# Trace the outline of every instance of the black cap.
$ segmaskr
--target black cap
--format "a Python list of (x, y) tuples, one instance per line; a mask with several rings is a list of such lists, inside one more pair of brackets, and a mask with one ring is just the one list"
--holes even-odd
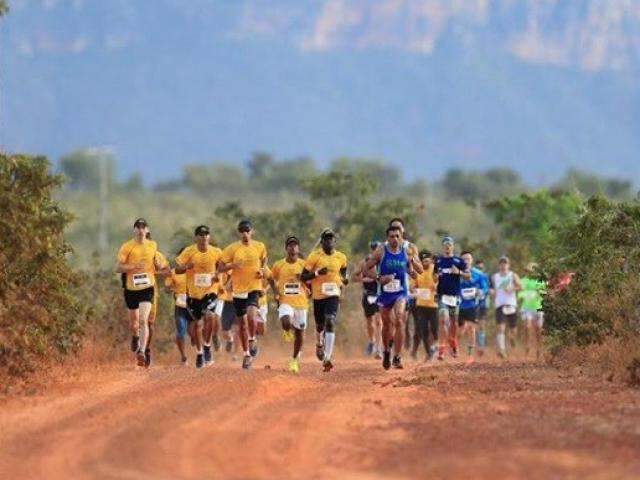
[(292, 243), (294, 243), (300, 245), (299, 239), (295, 236), (288, 236), (285, 242), (285, 246), (287, 246)]
[(322, 239), (333, 237), (335, 238), (336, 236), (335, 232), (330, 228), (327, 228), (323, 230), (320, 237)]
[(210, 233), (209, 227), (205, 225), (201, 225), (197, 227), (196, 226), (195, 232), (194, 232), (196, 236), (205, 235), (209, 235)]
[(424, 249), (419, 252), (419, 259), (422, 260), (426, 258), (430, 258), (432, 257), (432, 253), (428, 250)]
[(247, 219), (244, 219), (239, 222), (237, 227), (238, 231), (240, 231), (245, 228), (253, 229), (253, 227), (251, 221)]
[(144, 227), (148, 226), (148, 222), (143, 218), (139, 218), (135, 220), (134, 224), (134, 228), (141, 227), (139, 226), (144, 226)]

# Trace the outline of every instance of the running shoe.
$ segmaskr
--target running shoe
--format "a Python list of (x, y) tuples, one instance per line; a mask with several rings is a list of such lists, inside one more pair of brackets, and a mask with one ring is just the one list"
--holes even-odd
[(403, 369), (403, 366), (401, 358), (399, 355), (395, 355), (393, 358), (392, 364), (394, 368), (399, 369)]
[(380, 349), (376, 348), (375, 350), (374, 357), (376, 360), (381, 360), (382, 358), (382, 351), (381, 353)]
[(436, 354), (437, 352), (437, 347), (433, 346), (429, 348), (427, 360), (432, 360)]
[(145, 366), (145, 355), (143, 351), (142, 350), (138, 350), (136, 353), (136, 357), (137, 363), (138, 366), (143, 367)]
[(233, 341), (229, 341), (227, 340), (225, 344), (225, 350), (228, 354), (229, 353), (232, 351), (233, 347)]
[(146, 349), (144, 353), (145, 361), (145, 367), (148, 368), (150, 367), (151, 363), (151, 353), (150, 349)]
[(300, 370), (299, 361), (298, 359), (291, 359), (289, 362), (288, 368), (290, 373), (298, 374)]
[(248, 355), (243, 357), (242, 368), (245, 369), (249, 369), (251, 366), (253, 357), (250, 355)]
[(256, 338), (252, 340), (249, 340), (249, 352), (251, 356), (251, 357), (255, 357), (258, 355), (259, 351)]
[(182, 357), (181, 360), (181, 365), (183, 366), (187, 366), (188, 364), (188, 362), (187, 357)]
[(319, 361), (323, 361), (324, 357), (324, 346), (321, 344), (317, 344), (316, 347), (316, 356)]
[(135, 353), (136, 352), (138, 351), (139, 347), (139, 337), (137, 336), (132, 336), (131, 343), (131, 351)]
[(368, 356), (372, 356), (375, 350), (375, 344), (372, 342), (368, 342), (366, 349), (366, 355)]
[(391, 352), (389, 351), (384, 351), (383, 356), (383, 360), (382, 365), (385, 370), (387, 370), (390, 368), (391, 364)]
[(212, 344), (214, 348), (214, 349), (217, 353), (220, 349), (220, 341), (218, 335), (213, 335), (212, 340)]
[(439, 352), (438, 355), (437, 359), (440, 361), (444, 361), (444, 354), (443, 352)]
[(208, 365), (212, 362), (212, 357), (211, 346), (206, 345), (205, 344), (203, 348), (204, 354), (204, 362), (207, 366)]
[(204, 365), (204, 361), (203, 354), (197, 354), (196, 358), (195, 367), (199, 369), (203, 367)]
[(283, 330), (282, 335), (283, 340), (287, 343), (291, 343), (294, 339), (294, 335), (292, 331), (291, 333), (291, 330)]
[(453, 348), (452, 351), (452, 357), (454, 358), (458, 358), (458, 350), (457, 348)]
[(497, 354), (500, 359), (506, 359), (507, 357), (506, 353), (503, 351), (498, 351)]
[(333, 365), (330, 359), (327, 359), (323, 361), (323, 371), (325, 372), (329, 372), (333, 367)]

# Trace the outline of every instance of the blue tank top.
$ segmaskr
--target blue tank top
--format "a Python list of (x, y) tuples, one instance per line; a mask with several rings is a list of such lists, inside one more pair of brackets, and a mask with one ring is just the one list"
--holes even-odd
[(399, 253), (392, 253), (385, 244), (383, 257), (379, 265), (379, 274), (382, 276), (394, 274), (394, 280), (384, 286), (380, 286), (379, 290), (380, 294), (392, 294), (399, 293), (408, 294), (408, 256), (405, 249), (401, 249)]

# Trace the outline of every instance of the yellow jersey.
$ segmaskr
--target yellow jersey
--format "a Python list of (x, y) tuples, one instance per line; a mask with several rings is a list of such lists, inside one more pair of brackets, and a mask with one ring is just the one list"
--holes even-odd
[(262, 279), (257, 275), (266, 261), (267, 253), (265, 245), (261, 242), (254, 240), (250, 240), (250, 242), (246, 245), (240, 241), (235, 242), (226, 247), (222, 252), (221, 261), (227, 264), (237, 264), (240, 268), (234, 268), (231, 273), (231, 278), (233, 290), (233, 294), (245, 293), (253, 291), (258, 291), (262, 290)]
[(117, 259), (119, 263), (128, 264), (136, 264), (142, 262), (144, 267), (126, 273), (126, 289), (135, 291), (149, 288), (155, 286), (155, 273), (156, 271), (154, 261), (158, 252), (156, 241), (145, 239), (141, 242), (133, 239), (126, 242), (121, 246), (117, 255)]
[(198, 248), (197, 244), (193, 244), (185, 249), (177, 258), (176, 261), (179, 265), (185, 265), (191, 262), (194, 264), (192, 269), (187, 270), (187, 293), (190, 298), (199, 299), (203, 298), (207, 294), (213, 293), (217, 295), (218, 291), (218, 287), (216, 275), (217, 271), (217, 264), (221, 256), (221, 250), (208, 244), (205, 252), (201, 252)]
[(278, 288), (278, 292), (280, 296), (279, 303), (289, 305), (295, 309), (302, 309), (306, 310), (308, 307), (308, 292), (305, 284), (301, 281), (300, 277), (305, 267), (305, 261), (299, 258), (295, 262), (291, 263), (285, 258), (275, 263), (272, 268), (272, 274)]
[(325, 267), (329, 270), (325, 275), (321, 275), (311, 280), (313, 300), (318, 300), (335, 296), (340, 296), (343, 283), (340, 273), (341, 270), (347, 267), (347, 258), (343, 253), (336, 250), (329, 256), (321, 249), (312, 252), (307, 259), (304, 266), (306, 270), (313, 272)]
[(165, 286), (171, 288), (174, 294), (175, 305), (179, 307), (186, 308), (187, 306), (186, 300), (187, 298), (187, 274), (176, 274), (174, 268), (169, 276), (165, 280)]
[(437, 283), (433, 277), (434, 266), (430, 264), (429, 268), (425, 269), (422, 274), (418, 274), (417, 278), (411, 280), (411, 287), (415, 287), (416, 291), (416, 306), (427, 307), (437, 307), (435, 297), (437, 289)]

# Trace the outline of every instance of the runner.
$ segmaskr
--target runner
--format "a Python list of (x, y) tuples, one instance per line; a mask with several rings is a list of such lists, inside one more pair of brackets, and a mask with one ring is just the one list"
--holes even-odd
[[(414, 261), (403, 245), (402, 230), (400, 226), (389, 226), (386, 231), (387, 241), (381, 249), (377, 249), (365, 263), (365, 271), (377, 266), (379, 273), (378, 277), (379, 287), (378, 302), (383, 324), (382, 334), (384, 351), (382, 364), (384, 369), (388, 369), (392, 366), (399, 369), (403, 368), (401, 357), (405, 333), (404, 324), (406, 317), (405, 313), (406, 301), (408, 294), (408, 273), (411, 265), (421, 274), (423, 265)], [(393, 362), (391, 358), (392, 339), (394, 352)]]
[(489, 277), (485, 272), (485, 265), (484, 261), (479, 259), (472, 268), (472, 272), (475, 271), (481, 276), (482, 283), (479, 300), (478, 311), (478, 329), (477, 334), (478, 356), (482, 356), (486, 348), (486, 324), (490, 298), (490, 281)]
[(366, 351), (367, 357), (372, 355), (377, 359), (382, 359), (382, 323), (377, 302), (378, 285), (376, 280), (377, 274), (375, 267), (366, 271), (364, 269), (366, 262), (380, 245), (380, 242), (372, 241), (370, 244), (370, 252), (358, 265), (351, 277), (352, 282), (362, 283), (363, 287), (362, 302), (361, 302), (366, 320), (366, 328), (368, 340)]
[[(182, 365), (187, 365), (187, 359), (185, 347), (185, 338), (187, 334), (188, 328), (191, 318), (187, 305), (187, 283), (186, 274), (177, 273), (176, 269), (172, 269), (170, 274), (165, 280), (165, 291), (174, 295), (174, 317), (176, 329), (176, 342), (181, 358)], [(184, 251), (184, 247), (178, 253), (179, 256)]]
[[(258, 313), (256, 317), (256, 336), (264, 336), (266, 332), (266, 327), (268, 319), (269, 305), (267, 292), (272, 279), (272, 272), (266, 264), (264, 267), (264, 275), (262, 279), (261, 294), (259, 301)], [(277, 290), (272, 290), (273, 292), (277, 292)]]
[(225, 352), (232, 354), (232, 360), (236, 360), (235, 354), (237, 349), (238, 327), (233, 300), (230, 272), (220, 273), (219, 292), (218, 301), (222, 306), (220, 317), (222, 330), (225, 341)]
[(133, 238), (122, 245), (117, 256), (117, 272), (126, 274), (124, 297), (128, 312), (128, 318), (132, 336), (131, 343), (131, 349), (136, 355), (138, 366), (145, 366), (146, 360), (144, 351), (148, 344), (147, 339), (149, 327), (148, 321), (154, 297), (155, 285), (155, 272), (162, 269), (162, 265), (156, 264), (158, 248), (155, 241), (145, 239), (148, 231), (148, 224), (145, 219), (139, 218), (133, 224)]
[(542, 300), (546, 290), (545, 283), (534, 278), (533, 275), (537, 266), (535, 263), (529, 263), (526, 268), (526, 276), (521, 279), (522, 290), (518, 294), (518, 298), (521, 302), (521, 315), (525, 324), (526, 331), (525, 353), (528, 358), (532, 347), (535, 349), (537, 361), (540, 357), (540, 350), (542, 330), (544, 321), (544, 314), (542, 310)]
[(194, 231), (195, 243), (184, 249), (176, 259), (176, 272), (181, 273), (187, 272), (187, 305), (195, 323), (192, 328), (196, 349), (196, 368), (200, 368), (213, 362), (211, 347), (211, 334), (217, 333), (218, 323), (215, 311), (217, 304), (218, 283), (217, 272), (217, 264), (221, 255), (221, 249), (210, 245), (210, 231), (208, 226), (200, 225)]
[(515, 342), (517, 331), (517, 299), (516, 294), (521, 288), (521, 283), (518, 275), (510, 270), (510, 262), (507, 256), (502, 256), (499, 261), (499, 271), (492, 276), (491, 281), (491, 293), (494, 299), (494, 303), (496, 311), (496, 321), (498, 329), (496, 336), (497, 352), (500, 358), (506, 358), (506, 340), (505, 335), (506, 325), (508, 322), (509, 328), (509, 340), (511, 348), (515, 348)]
[[(150, 367), (152, 358), (151, 351), (151, 345), (152, 339), (155, 333), (155, 326), (158, 308), (158, 301), (160, 292), (159, 287), (156, 291), (154, 288), (154, 293), (151, 311), (148, 318), (148, 334), (146, 344), (144, 349), (145, 361), (145, 366)], [(158, 277), (167, 277), (172, 273), (167, 258), (159, 251), (157, 250), (154, 265), (156, 281), (158, 285)], [(145, 238), (152, 241), (151, 232), (147, 231)], [(162, 267), (159, 269), (155, 268), (155, 264)]]
[(336, 234), (330, 229), (325, 229), (322, 233), (320, 239), (321, 248), (312, 252), (306, 260), (301, 278), (303, 282), (311, 281), (313, 302), (314, 317), (316, 325), (316, 357), (323, 362), (323, 370), (328, 373), (333, 367), (332, 357), (335, 340), (335, 329), (338, 318), (339, 306), (342, 287), (348, 285), (347, 272), (347, 258), (343, 253), (336, 250)]
[[(458, 353), (457, 326), (460, 286), (461, 279), (471, 279), (470, 269), (462, 259), (454, 254), (454, 241), (452, 237), (446, 236), (442, 239), (443, 255), (438, 258), (435, 265), (435, 271), (438, 276), (438, 301), (440, 330), (447, 332), (449, 346), (453, 357), (457, 359)], [(438, 360), (444, 360), (444, 354), (446, 350), (446, 341), (441, 334)]]
[(278, 314), (284, 333), (285, 339), (289, 339), (292, 329), (294, 337), (293, 354), (289, 364), (289, 372), (298, 373), (300, 369), (299, 358), (304, 339), (304, 334), (307, 324), (308, 302), (308, 291), (300, 279), (306, 262), (299, 256), (299, 241), (297, 237), (291, 236), (286, 239), (285, 244), (287, 256), (274, 264), (272, 268), (272, 289), (275, 293), (278, 304)]
[(233, 301), (239, 328), (239, 335), (244, 354), (242, 367), (246, 369), (250, 368), (253, 359), (258, 353), (256, 334), (256, 322), (258, 314), (259, 300), (262, 288), (262, 280), (265, 275), (264, 268), (267, 262), (267, 250), (263, 243), (253, 239), (253, 226), (249, 220), (243, 220), (239, 222), (237, 229), (241, 240), (228, 245), (223, 251), (219, 266), (219, 270), (223, 272), (231, 270), (231, 278)]
[(466, 251), (461, 254), (462, 259), (471, 271), (471, 278), (462, 280), (460, 286), (460, 295), (461, 299), (459, 311), (459, 317), (458, 326), (462, 328), (462, 333), (461, 338), (467, 338), (467, 363), (470, 364), (474, 362), (474, 352), (476, 344), (476, 327), (478, 323), (478, 310), (484, 282), (482, 273), (473, 268), (473, 257), (471, 252)]
[(422, 262), (423, 272), (417, 275), (410, 283), (412, 292), (416, 300), (416, 305), (414, 313), (416, 337), (414, 339), (414, 343), (412, 353), (412, 358), (417, 358), (417, 353), (421, 342), (424, 346), (426, 355), (425, 360), (431, 360), (434, 356), (437, 350), (439, 328), (438, 321), (438, 308), (436, 300), (437, 286), (437, 275), (434, 275), (434, 269), (433, 256), (429, 250), (421, 250), (419, 254), (419, 258)]

